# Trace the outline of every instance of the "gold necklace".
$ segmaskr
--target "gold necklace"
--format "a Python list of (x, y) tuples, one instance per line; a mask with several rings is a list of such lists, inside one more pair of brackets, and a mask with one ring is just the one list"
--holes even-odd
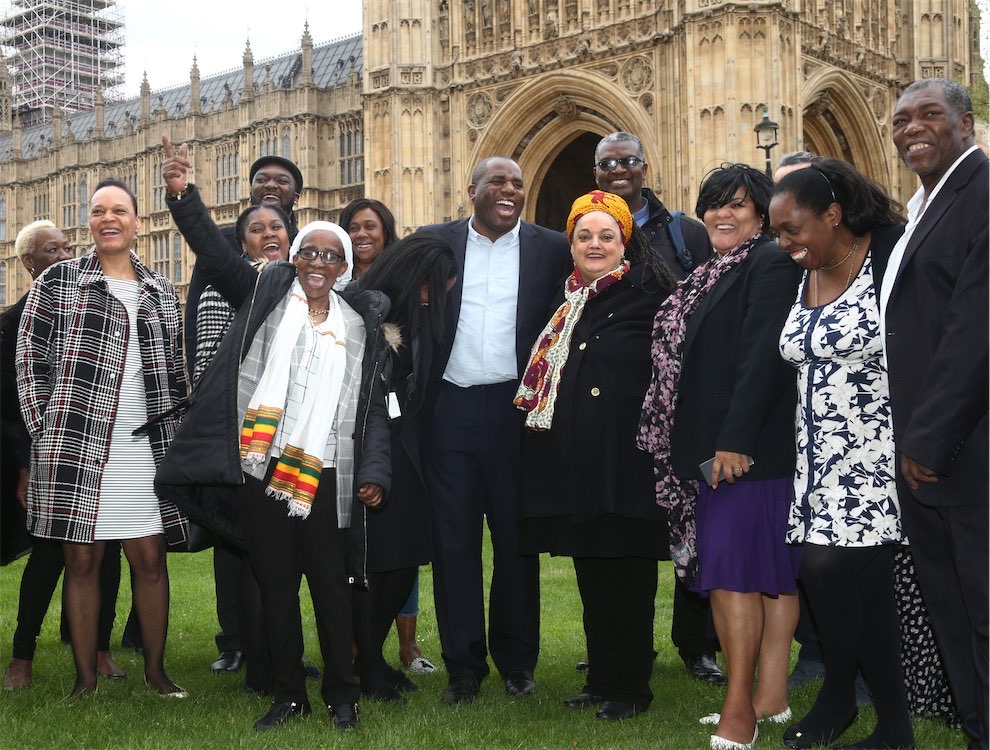
[[(832, 270), (838, 268), (849, 260), (858, 250), (860, 243), (858, 239), (848, 254), (841, 261), (830, 266), (825, 266), (815, 270), (812, 279), (813, 283), (814, 307), (819, 307), (819, 289), (818, 280), (819, 272), (823, 270)], [(850, 264), (845, 284), (842, 291), (839, 296), (848, 288), (851, 282), (854, 264)]]
[(309, 309), (308, 312), (309, 317), (312, 319), (329, 313), (329, 309), (317, 310)]

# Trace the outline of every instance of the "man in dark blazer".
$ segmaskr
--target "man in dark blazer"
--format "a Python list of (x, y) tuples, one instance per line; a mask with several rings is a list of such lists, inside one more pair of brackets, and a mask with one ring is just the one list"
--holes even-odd
[(972, 104), (966, 90), (955, 82), (929, 78), (909, 85), (898, 101), (893, 118), (893, 140), (903, 161), (920, 177), (921, 187), (908, 204), (909, 224), (890, 258), (881, 292), (895, 441), (899, 461), (898, 496), (918, 575), (954, 698), (972, 747), (988, 747), (988, 568), (990, 564), (988, 512), (988, 329), (988, 158), (975, 146)]
[[(631, 133), (619, 131), (605, 136), (596, 147), (593, 171), (598, 188), (618, 195), (626, 201), (636, 223), (643, 231), (653, 251), (665, 260), (675, 281), (683, 279), (696, 267), (708, 259), (713, 251), (704, 224), (682, 215), (677, 219), (683, 248), (675, 248), (670, 227), (675, 218), (651, 189), (644, 187), (648, 166), (641, 139)], [(691, 676), (696, 679), (714, 684), (724, 684), (725, 678), (715, 659), (719, 646), (713, 623), (708, 599), (688, 590), (684, 584), (675, 579), (671, 626), (671, 638)]]
[[(423, 459), (431, 509), (436, 616), (449, 683), (443, 699), (450, 705), (473, 702), (489, 669), (486, 658), (489, 650), (510, 697), (532, 694), (539, 643), (539, 558), (519, 555), (517, 530), (522, 428), (522, 414), (512, 403), (534, 341), (551, 315), (551, 301), (572, 266), (567, 243), (562, 234), (519, 220), (526, 194), (520, 167), (510, 158), (488, 157), (474, 169), (468, 191), (474, 210), (471, 218), (428, 227), (448, 240), (457, 258), (459, 274), (448, 298), (445, 338), (437, 353), (424, 412), (427, 434)], [(486, 517), (492, 538), (493, 564), (487, 640), (482, 569), (482, 524)]]

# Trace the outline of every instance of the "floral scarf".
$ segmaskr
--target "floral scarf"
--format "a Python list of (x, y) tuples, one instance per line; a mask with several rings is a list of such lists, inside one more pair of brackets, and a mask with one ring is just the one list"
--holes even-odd
[(763, 238), (761, 231), (724, 256), (715, 255), (693, 271), (661, 305), (654, 320), (652, 352), (653, 374), (645, 399), (637, 437), (637, 447), (653, 455), (657, 503), (669, 511), (671, 557), (678, 577), (690, 587), (697, 572), (695, 505), (699, 482), (678, 477), (672, 467), (670, 437), (674, 419), (686, 332), (689, 320), (719, 280), (732, 269), (744, 262), (752, 248)]
[(588, 284), (582, 284), (576, 268), (565, 282), (565, 301), (555, 312), (534, 344), (530, 361), (521, 381), (514, 402), (519, 409), (528, 412), (525, 421), (527, 427), (539, 431), (550, 430), (553, 419), (555, 402), (563, 369), (568, 357), (573, 330), (580, 319), (587, 301), (596, 296), (623, 277), (630, 267), (628, 261), (623, 261), (620, 265), (605, 275)]

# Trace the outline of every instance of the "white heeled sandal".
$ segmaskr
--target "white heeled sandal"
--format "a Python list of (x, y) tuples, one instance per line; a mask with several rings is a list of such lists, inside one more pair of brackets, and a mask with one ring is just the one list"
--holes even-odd
[[(792, 712), (789, 706), (782, 711), (776, 714), (757, 719), (759, 723), (766, 722), (777, 724), (784, 724), (788, 722), (792, 719)], [(699, 723), (709, 725), (717, 725), (720, 720), (720, 713), (712, 713), (699, 718)]]
[(715, 735), (710, 735), (710, 746), (711, 750), (752, 750), (758, 738), (759, 734), (758, 725), (754, 729), (754, 734), (752, 740), (748, 743), (743, 743), (734, 741)]

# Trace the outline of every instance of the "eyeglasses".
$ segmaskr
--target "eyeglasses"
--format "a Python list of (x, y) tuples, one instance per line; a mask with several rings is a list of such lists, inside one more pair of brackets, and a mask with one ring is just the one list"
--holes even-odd
[(306, 261), (314, 261), (318, 256), (328, 265), (333, 266), (345, 261), (345, 257), (337, 253), (330, 250), (319, 251), (310, 247), (306, 247), (298, 250), (296, 255)]
[(596, 165), (599, 170), (606, 172), (611, 172), (620, 165), (627, 169), (633, 168), (645, 162), (637, 156), (627, 156), (619, 159), (611, 158), (600, 160)]

